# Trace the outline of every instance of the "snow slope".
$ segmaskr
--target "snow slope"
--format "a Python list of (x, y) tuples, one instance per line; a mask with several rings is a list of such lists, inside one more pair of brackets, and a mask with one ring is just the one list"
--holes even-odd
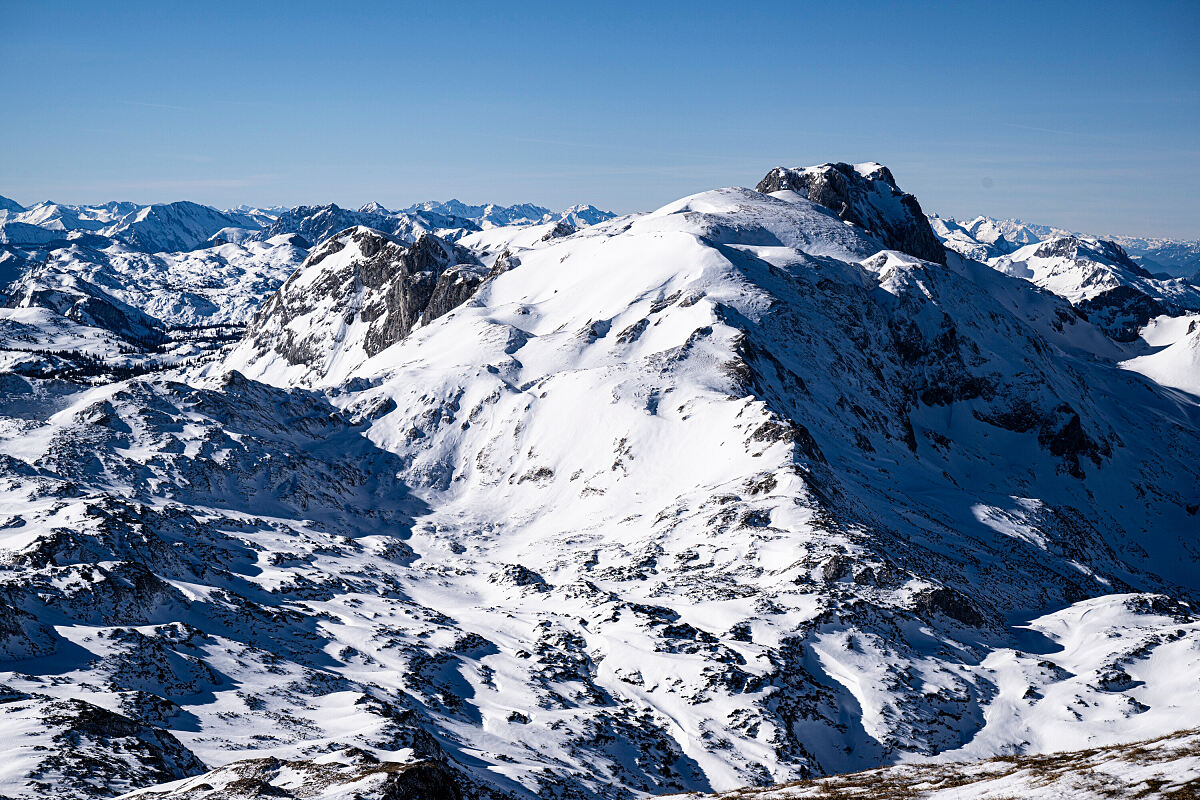
[(987, 800), (998, 798), (1021, 798), (1029, 800), (1052, 800), (1069, 797), (1078, 800), (1111, 800), (1115, 798), (1184, 798), (1192, 796), (1200, 785), (1200, 731), (1193, 729), (1137, 743), (1067, 752), (1046, 756), (1008, 757), (977, 762), (936, 766), (895, 767), (763, 790), (743, 790), (718, 797), (740, 800), (839, 800), (854, 798), (869, 800)]
[(1190, 314), (1177, 317), (1159, 317), (1141, 330), (1140, 337), (1151, 347), (1151, 352), (1122, 362), (1121, 366), (1150, 378), (1161, 385), (1176, 388), (1200, 397), (1200, 315)]

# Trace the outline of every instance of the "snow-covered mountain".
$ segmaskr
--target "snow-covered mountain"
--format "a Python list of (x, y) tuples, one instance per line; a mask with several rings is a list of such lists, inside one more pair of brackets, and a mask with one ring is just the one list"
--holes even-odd
[(339, 232), (354, 227), (366, 227), (411, 243), (426, 234), (434, 234), (451, 241), (471, 232), (500, 227), (508, 228), (562, 222), (581, 227), (614, 217), (589, 205), (572, 206), (559, 214), (538, 206), (527, 204), (506, 207), (493, 204), (473, 206), (452, 200), (445, 202), (426, 202), (398, 211), (389, 210), (378, 203), (369, 203), (355, 212), (333, 205), (297, 208), (279, 215), (275, 221), (264, 229), (263, 235), (275, 235), (286, 232), (302, 235), (311, 242), (322, 241)]
[(930, 214), (929, 219), (933, 229), (946, 247), (972, 259), (984, 261), (1006, 255), (1026, 245), (1057, 238), (1099, 238), (1117, 243), (1140, 267), (1157, 276), (1196, 278), (1200, 273), (1200, 241), (1179, 240), (1106, 234), (1100, 236), (1085, 234), (1051, 226), (1027, 223), (1016, 219), (996, 219), (980, 215), (966, 222)]
[(303, 259), (308, 251), (296, 237), (282, 236), (268, 240), (222, 245), (175, 253), (147, 253), (101, 238), (102, 249), (64, 240), (44, 249), (11, 247), (0, 253), (0, 296), (14, 312), (0, 309), (10, 319), (12, 337), (0, 344), (0, 351), (17, 372), (43, 374), (55, 367), (45, 367), (46, 358), (68, 359), (62, 369), (84, 374), (152, 368), (198, 357), (236, 338), (264, 299), (281, 284)]
[(93, 206), (66, 205), (47, 201), (28, 208), (0, 197), (0, 244), (34, 246), (63, 241), (79, 241), (86, 235), (91, 246), (105, 246), (100, 236), (148, 253), (186, 251), (210, 244), (269, 239), (282, 233), (298, 234), (315, 244), (348, 227), (364, 226), (414, 242), (422, 233), (436, 233), (450, 239), (482, 228), (564, 222), (580, 228), (615, 216), (583, 203), (558, 212), (530, 204), (469, 206), (456, 201), (419, 203), (401, 211), (391, 211), (373, 202), (354, 212), (335, 205), (261, 208), (243, 205), (224, 211), (194, 203), (182, 202), (141, 206), (127, 202), (114, 202)]
[(1116, 242), (1023, 223), (1016, 220), (994, 220), (980, 216), (967, 223), (930, 216), (931, 227), (946, 248), (967, 258), (988, 264), (1001, 272), (1030, 281), (1066, 299), (1118, 341), (1131, 342), (1138, 339), (1140, 329), (1157, 316), (1177, 316), (1190, 310), (1200, 310), (1200, 284), (1185, 278), (1157, 277), (1136, 261)]
[(1007, 274), (1026, 279), (1068, 300), (1118, 341), (1131, 341), (1137, 338), (1139, 330), (1154, 318), (1165, 315), (1174, 316), (1189, 310), (1200, 310), (1200, 286), (1182, 279), (1157, 279), (1131, 259), (1120, 246), (1108, 241), (1071, 236), (1050, 239), (1022, 247), (1010, 254), (989, 261), (994, 268)]
[(137, 212), (138, 208), (135, 204), (126, 202), (112, 202), (96, 206), (83, 206), (67, 205), (46, 201), (35, 205), (15, 215), (12, 220), (52, 230), (63, 231), (98, 231), (108, 225), (114, 224), (127, 215)]
[(4, 212), (8, 215), (2, 220), (4, 241), (20, 245), (35, 245), (57, 240), (76, 239), (81, 232), (102, 236), (148, 252), (188, 250), (200, 245), (221, 228), (232, 226), (246, 219), (235, 219), (213, 208), (185, 201), (141, 206), (125, 202), (113, 202), (97, 206), (75, 206), (44, 202), (24, 210)]
[(237, 220), (210, 207), (184, 201), (166, 204), (156, 204), (144, 207), (123, 217), (114, 224), (101, 229), (99, 233), (147, 252), (182, 251), (198, 247), (220, 229), (237, 224)]
[[(833, 164), (771, 171), (759, 187), (706, 191), (652, 211), (577, 228), (563, 221), (407, 237), (368, 226), (334, 230), (261, 305), (239, 342), (209, 360), (99, 386), (10, 370), (0, 397), (0, 727), (11, 742), (0, 793), (15, 797), (335, 797), (628, 798), (672, 792), (720, 792), (880, 767), (964, 783), (969, 769), (1006, 778), (1041, 754), (1089, 748), (1053, 759), (1137, 760), (1126, 744), (1173, 735), (1158, 776), (1200, 773), (1183, 753), (1200, 704), (1200, 547), (1200, 399), (1129, 360), (1197, 333), (1156, 319), (1120, 343), (1063, 296), (939, 246), (919, 206), (882, 166)], [(153, 270), (130, 253), (82, 272), (79, 246), (45, 269), (69, 273), (137, 309), (135, 283)], [(1106, 255), (1102, 243), (1083, 242), (1069, 257)], [(393, 218), (381, 207), (347, 213)]]
[(1186, 277), (1200, 283), (1200, 241), (1196, 241), (1124, 236), (1112, 236), (1111, 238), (1145, 268), (1152, 273), (1178, 277)]

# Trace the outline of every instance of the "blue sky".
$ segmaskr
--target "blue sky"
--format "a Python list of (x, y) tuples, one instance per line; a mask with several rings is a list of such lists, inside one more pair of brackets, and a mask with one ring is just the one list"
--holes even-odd
[(650, 209), (683, 195), (723, 185), (753, 185), (771, 166), (874, 160), (886, 163), (927, 210), (949, 215), (1015, 216), (1088, 231), (1200, 237), (1200, 2), (1085, 3), (719, 2), (591, 3), (71, 2), (0, 0), (0, 68), (3, 81), (0, 193), (27, 204), (46, 198), (64, 202), (197, 200), (218, 205), (319, 203), (404, 205), (423, 199), (538, 203), (557, 207), (584, 200), (619, 211)]

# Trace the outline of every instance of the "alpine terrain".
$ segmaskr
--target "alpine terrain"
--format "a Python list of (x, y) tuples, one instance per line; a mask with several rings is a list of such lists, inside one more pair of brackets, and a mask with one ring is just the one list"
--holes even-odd
[(672, 794), (745, 798), (1195, 797), (1200, 781), (1200, 287), (1186, 270), (1188, 243), (1149, 243), (982, 218), (966, 223), (928, 215), (884, 165), (838, 163), (770, 170), (756, 188), (716, 188), (641, 214), (436, 201), (407, 207), (210, 208), (191, 203), (23, 206), (0, 198), (0, 667), (0, 797), (164, 800), (246, 798), (563, 798), (593, 800)]

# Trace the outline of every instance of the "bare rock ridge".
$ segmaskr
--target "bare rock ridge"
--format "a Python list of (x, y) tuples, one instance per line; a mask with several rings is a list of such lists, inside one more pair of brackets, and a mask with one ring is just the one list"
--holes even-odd
[(756, 187), (757, 192), (795, 191), (811, 201), (837, 213), (841, 219), (859, 226), (882, 240), (888, 247), (928, 261), (946, 264), (944, 249), (915, 197), (900, 190), (888, 167), (873, 163), (854, 165), (839, 162), (804, 168), (777, 167), (769, 172)]
[(377, 354), (407, 336), (413, 329), (445, 314), (469, 298), (488, 272), (471, 252), (431, 234), (423, 234), (412, 244), (372, 229), (360, 226), (342, 231), (314, 249), (299, 268), (262, 307), (249, 326), (243, 346), (260, 353), (276, 352), (291, 365), (313, 370), (328, 370), (339, 355), (361, 360)]

